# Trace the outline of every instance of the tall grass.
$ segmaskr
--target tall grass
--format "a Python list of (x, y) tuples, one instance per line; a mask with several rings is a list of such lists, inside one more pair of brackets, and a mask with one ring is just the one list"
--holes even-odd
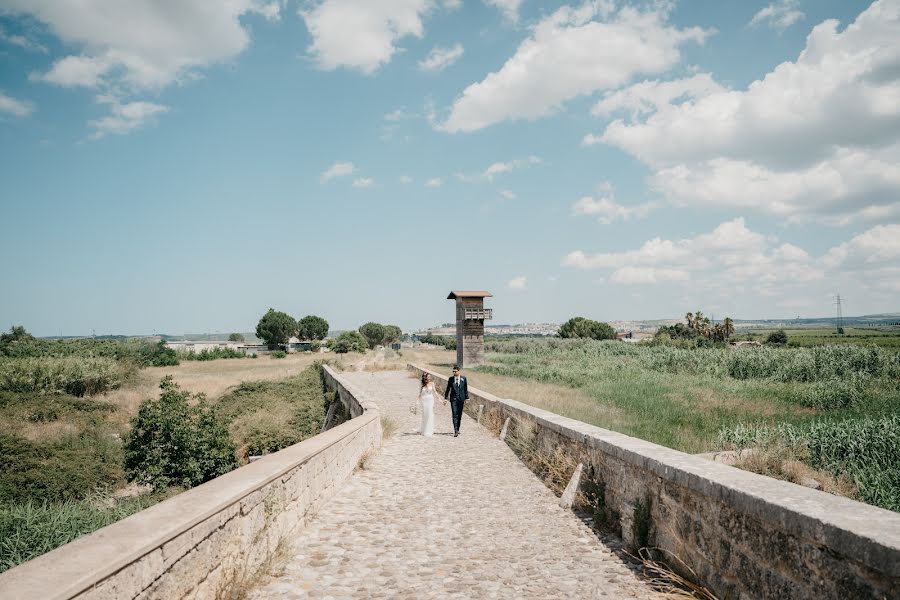
[(752, 448), (762, 451), (775, 446), (787, 447), (802, 461), (814, 468), (827, 471), (836, 476), (845, 475), (851, 478), (858, 490), (861, 498), (868, 503), (891, 510), (900, 511), (900, 414), (875, 418), (849, 419), (835, 421), (816, 421), (802, 425), (782, 424), (776, 426), (754, 425), (739, 425), (721, 430), (717, 442), (718, 448), (738, 450)]
[(100, 357), (90, 358), (71, 357), (63, 358), (43, 358), (12, 358), (0, 359), (0, 391), (27, 393), (35, 392), (52, 394), (63, 393), (75, 396), (93, 395), (119, 387), (134, 371), (126, 365), (111, 358)]
[(109, 498), (96, 496), (90, 499), (51, 502), (46, 500), (32, 500), (17, 504), (0, 503), (0, 572), (6, 570), (146, 508), (163, 499), (164, 495), (145, 495), (126, 500), (116, 501)]

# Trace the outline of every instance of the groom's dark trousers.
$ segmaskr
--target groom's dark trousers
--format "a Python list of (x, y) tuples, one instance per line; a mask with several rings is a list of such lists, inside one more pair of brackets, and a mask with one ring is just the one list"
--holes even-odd
[(456, 378), (451, 376), (449, 380), (445, 391), (444, 398), (450, 401), (454, 431), (459, 433), (462, 413), (463, 415), (464, 402), (468, 399), (467, 382), (466, 377), (459, 377), (458, 383)]

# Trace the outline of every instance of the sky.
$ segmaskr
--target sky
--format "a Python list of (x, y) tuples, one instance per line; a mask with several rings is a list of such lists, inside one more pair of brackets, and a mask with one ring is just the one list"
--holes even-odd
[(450, 289), (489, 289), (496, 323), (559, 322), (576, 315), (602, 320), (674, 318), (696, 308), (720, 318), (789, 318), (833, 315), (835, 294), (842, 294), (845, 316), (900, 311), (900, 0), (653, 1), (421, 0), (0, 0), (0, 328), (21, 324), (37, 335), (125, 334), (250, 331), (269, 306), (296, 316), (320, 314), (339, 330), (373, 320), (412, 329), (453, 320)]

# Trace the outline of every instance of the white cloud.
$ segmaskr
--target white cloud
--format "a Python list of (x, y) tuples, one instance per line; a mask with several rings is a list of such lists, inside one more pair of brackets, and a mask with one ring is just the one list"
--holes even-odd
[(429, 188), (440, 188), (443, 184), (443, 180), (440, 178), (433, 178), (427, 180), (424, 185)]
[(498, 9), (506, 20), (514, 24), (519, 21), (519, 11), (523, 0), (484, 0), (486, 4), (490, 5)]
[(764, 24), (776, 30), (782, 31), (804, 18), (805, 14), (798, 8), (799, 4), (799, 0), (778, 0), (777, 2), (773, 2), (757, 12), (753, 17), (750, 23), (751, 26), (756, 26)]
[(763, 79), (752, 83), (744, 90), (717, 89), (712, 81), (691, 88), (680, 103), (661, 102), (667, 94), (652, 96), (662, 84), (628, 90), (609, 103), (617, 108), (638, 107), (630, 122), (618, 119), (608, 125), (601, 139), (637, 157), (655, 171), (650, 185), (677, 204), (750, 208), (795, 221), (813, 219), (840, 225), (859, 219), (882, 219), (900, 215), (900, 69), (900, 43), (900, 0), (878, 0), (841, 32), (836, 21), (825, 21), (813, 29), (797, 61), (781, 63)]
[(21, 100), (11, 97), (0, 91), (0, 113), (5, 113), (10, 114), (16, 117), (24, 117), (30, 115), (34, 110), (34, 105), (30, 102)]
[(824, 259), (825, 263), (831, 267), (847, 266), (857, 267), (879, 263), (897, 263), (900, 259), (900, 224), (893, 224), (889, 225), (878, 225), (829, 250)]
[(102, 118), (89, 121), (88, 125), (94, 130), (89, 138), (97, 140), (111, 134), (116, 135), (122, 135), (127, 134), (141, 127), (156, 116), (170, 110), (167, 106), (144, 101), (138, 101), (122, 103), (115, 99), (101, 96), (97, 102), (110, 105), (110, 114)]
[(697, 279), (712, 286), (726, 286), (750, 282), (763, 291), (780, 286), (821, 280), (824, 276), (824, 268), (800, 248), (791, 244), (776, 245), (774, 239), (748, 229), (742, 217), (722, 223), (711, 232), (687, 239), (668, 240), (657, 237), (647, 241), (637, 249), (589, 255), (582, 251), (573, 251), (562, 260), (564, 266), (585, 270), (602, 269), (611, 271), (609, 278), (614, 282), (626, 284), (652, 284), (662, 282), (679, 282)]
[(440, 71), (448, 67), (457, 61), (464, 54), (464, 48), (460, 43), (456, 43), (451, 47), (447, 48), (435, 47), (431, 50), (426, 58), (418, 62), (419, 70), (433, 72)]
[(77, 2), (61, 2), (57, 0), (3, 0), (5, 11), (14, 14), (27, 14), (44, 23), (65, 43), (83, 48), (81, 53), (65, 56), (56, 61), (48, 72), (36, 74), (35, 78), (62, 85), (96, 87), (102, 84), (123, 85), (133, 89), (159, 89), (177, 80), (190, 77), (195, 69), (232, 59), (243, 51), (250, 42), (248, 32), (240, 21), (242, 15), (253, 12), (272, 14), (272, 6), (253, 0), (233, 0), (226, 2), (208, 2), (204, 0), (182, 0), (177, 6), (152, 0), (85, 0)]
[(606, 93), (602, 99), (592, 108), (592, 115), (604, 117), (609, 116), (619, 111), (627, 111), (633, 120), (637, 120), (639, 116), (653, 113), (679, 99), (684, 100), (700, 98), (716, 92), (724, 91), (724, 88), (714, 81), (708, 73), (699, 73), (689, 78), (669, 81), (644, 81), (626, 88)]
[(353, 181), (352, 186), (358, 188), (369, 188), (375, 186), (375, 180), (372, 178), (358, 178)]
[(452, 11), (459, 9), (462, 5), (462, 0), (443, 0), (443, 6), (445, 10)]
[(508, 200), (512, 200), (516, 198), (517, 196), (513, 191), (504, 189), (500, 191), (500, 195), (505, 199)]
[(48, 53), (48, 49), (43, 45), (33, 41), (21, 35), (10, 35), (0, 26), (0, 42), (11, 44), (32, 52), (38, 52), (44, 54)]
[(586, 146), (591, 146), (603, 143), (603, 139), (602, 136), (598, 136), (590, 133), (584, 136), (582, 140), (581, 145)]
[(586, 196), (581, 198), (572, 205), (572, 214), (592, 216), (596, 217), (599, 223), (606, 225), (619, 221), (627, 221), (633, 218), (643, 218), (656, 208), (656, 204), (652, 202), (643, 203), (632, 206), (625, 206), (617, 202), (612, 187), (608, 182), (600, 185), (601, 197)]
[(563, 7), (534, 26), (531, 36), (521, 44), (514, 55), (497, 71), (489, 74), (482, 81), (468, 86), (452, 107), (449, 117), (439, 128), (449, 132), (474, 131), (505, 120), (534, 119), (553, 113), (568, 100), (625, 84), (636, 75), (662, 72), (677, 64), (681, 57), (680, 46), (688, 41), (703, 42), (709, 33), (701, 28), (678, 29), (667, 24), (667, 12), (663, 9), (642, 12), (627, 6), (614, 13), (605, 2), (589, 2), (579, 8)]
[(401, 183), (405, 185), (410, 184), (414, 181), (413, 180), (412, 178), (406, 175), (402, 175), (399, 179)]
[(507, 288), (515, 290), (522, 290), (526, 289), (527, 285), (527, 276), (516, 276), (507, 283)]
[(406, 36), (422, 37), (424, 32), (422, 17), (433, 5), (432, 0), (324, 0), (310, 10), (300, 9), (299, 14), (304, 20), (313, 40), (308, 49), (322, 69), (331, 70), (341, 67), (357, 69), (366, 74), (371, 74), (388, 62), (399, 49), (395, 42)]
[(544, 162), (539, 156), (531, 155), (526, 158), (506, 161), (497, 161), (488, 166), (483, 172), (471, 174), (461, 173), (456, 173), (456, 178), (463, 182), (471, 183), (487, 181), (492, 183), (495, 178), (501, 175), (507, 174), (513, 171), (527, 168), (531, 166), (542, 164)]
[(339, 177), (343, 177), (351, 175), (356, 171), (355, 165), (351, 162), (335, 162), (331, 167), (321, 174), (320, 179), (320, 183), (324, 184), (333, 179)]

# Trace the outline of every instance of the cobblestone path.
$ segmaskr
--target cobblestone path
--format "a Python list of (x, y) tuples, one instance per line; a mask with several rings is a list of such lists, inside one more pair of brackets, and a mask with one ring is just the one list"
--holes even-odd
[(344, 373), (343, 375), (369, 392), (385, 413), (401, 425), (376, 456), (344, 484), (335, 497), (292, 542), (295, 555), (277, 576), (267, 579), (251, 593), (250, 598), (413, 598), (663, 598), (639, 578), (572, 513), (559, 507), (555, 495), (519, 461), (507, 446), (464, 415), (459, 438), (453, 438), (449, 407), (436, 403), (434, 438), (426, 438), (416, 433), (419, 418), (408, 410), (418, 391), (418, 383), (404, 372)]

